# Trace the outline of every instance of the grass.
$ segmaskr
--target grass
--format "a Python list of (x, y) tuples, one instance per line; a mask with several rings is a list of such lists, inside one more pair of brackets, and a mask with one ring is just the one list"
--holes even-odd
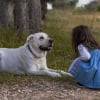
[[(100, 41), (100, 14), (96, 12), (95, 13), (83, 12), (85, 13), (80, 12), (82, 13), (72, 10), (74, 11), (62, 10), (51, 10), (53, 11), (49, 11), (46, 16), (46, 19), (44, 20), (43, 31), (49, 34), (54, 40), (54, 45), (53, 50), (48, 53), (47, 58), (48, 67), (55, 69), (60, 69), (66, 71), (67, 71), (68, 68), (72, 61), (72, 57), (73, 57), (72, 53), (71, 42), (71, 32), (72, 28), (76, 26), (77, 25), (84, 24), (90, 26), (92, 25), (92, 29), (97, 40)], [(22, 37), (18, 37), (18, 33), (13, 30), (14, 29), (7, 28), (5, 29), (1, 29), (0, 32), (0, 47), (9, 47), (13, 48), (18, 47), (24, 44), (26, 40), (27, 34), (25, 36), (25, 33)], [(12, 74), (6, 73), (1, 73), (0, 76), (0, 82), (7, 82), (16, 81), (18, 80), (19, 82), (23, 80), (23, 82), (33, 78), (33, 76), (16, 76)], [(95, 17), (95, 18), (92, 24), (93, 17), (94, 15)]]
[(87, 26), (91, 27), (91, 23), (93, 19), (94, 14), (95, 16), (95, 18), (92, 25), (93, 28), (92, 29), (97, 40), (99, 41), (100, 37), (100, 31), (99, 33), (100, 29), (100, 21), (97, 21), (97, 19), (100, 20), (100, 14), (96, 12), (89, 13), (85, 12), (82, 13), (74, 11), (60, 10), (54, 10), (49, 12), (48, 13), (44, 24), (44, 28), (43, 31), (44, 31), (52, 36), (54, 40), (54, 47), (52, 51), (48, 55), (48, 65), (53, 68), (57, 69), (61, 69), (67, 71), (67, 70), (69, 66), (72, 61), (72, 58), (73, 54), (72, 56), (71, 40), (71, 32), (72, 28), (78, 25), (82, 24), (89, 25)]

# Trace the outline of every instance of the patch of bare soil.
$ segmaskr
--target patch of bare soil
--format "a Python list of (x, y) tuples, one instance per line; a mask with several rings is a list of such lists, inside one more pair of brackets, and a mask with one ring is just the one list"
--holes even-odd
[(97, 90), (87, 89), (83, 87), (79, 87), (76, 83), (71, 81), (72, 82), (67, 81), (57, 80), (45, 78), (34, 78), (36, 79), (26, 81), (25, 83), (12, 82), (10, 83), (11, 82), (1, 83), (0, 86), (0, 100), (100, 100), (100, 90)]

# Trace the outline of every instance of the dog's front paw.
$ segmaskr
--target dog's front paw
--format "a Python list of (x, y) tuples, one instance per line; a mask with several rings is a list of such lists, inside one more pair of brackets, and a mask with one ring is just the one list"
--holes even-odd
[(61, 77), (61, 74), (59, 73), (54, 73), (50, 76), (55, 77)]
[(60, 74), (64, 76), (72, 76), (70, 73), (62, 71), (59, 71)]

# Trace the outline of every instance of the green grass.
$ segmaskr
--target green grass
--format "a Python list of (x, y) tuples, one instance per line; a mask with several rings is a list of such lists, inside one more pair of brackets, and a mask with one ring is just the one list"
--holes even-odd
[(21, 33), (20, 36), (18, 32), (17, 32), (12, 28), (3, 28), (1, 29), (0, 30), (0, 47), (13, 48), (15, 48), (24, 44), (26, 40), (27, 34), (23, 34), (23, 37)]
[[(92, 18), (93, 20), (93, 15), (94, 13), (80, 13), (75, 11), (59, 10), (52, 10), (47, 13), (46, 18), (44, 21), (43, 30), (41, 30), (47, 33), (53, 38), (54, 42), (54, 46), (52, 50), (48, 53), (47, 57), (47, 61), (48, 67), (55, 69), (57, 69), (67, 71), (68, 68), (72, 61), (73, 53), (72, 54), (71, 41), (71, 31), (73, 27), (77, 25), (84, 24), (90, 26), (91, 26)], [(15, 48), (20, 46), (24, 44), (26, 40), (27, 34), (23, 34), (23, 36), (18, 37), (18, 33), (13, 30), (14, 29), (7, 28), (5, 29), (1, 29), (0, 32), (0, 47), (6, 47)], [(17, 81), (21, 82), (22, 81), (24, 82), (33, 78), (33, 76), (24, 76), (26, 75), (20, 76), (21, 75), (17, 76), (12, 74), (6, 73), (1, 73), (0, 76), (0, 82), (6, 82)], [(94, 34), (95, 35), (97, 40), (100, 41), (100, 16), (99, 18), (100, 14), (99, 13), (95, 13), (95, 19), (92, 25)]]

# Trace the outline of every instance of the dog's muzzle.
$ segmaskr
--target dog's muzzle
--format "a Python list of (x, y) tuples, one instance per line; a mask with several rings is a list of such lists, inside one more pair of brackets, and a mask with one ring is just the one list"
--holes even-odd
[(41, 45), (40, 45), (39, 49), (40, 47), (40, 50), (44, 51), (48, 51), (52, 49), (53, 45), (53, 40), (51, 39), (47, 42), (49, 42), (47, 47), (45, 47)]

